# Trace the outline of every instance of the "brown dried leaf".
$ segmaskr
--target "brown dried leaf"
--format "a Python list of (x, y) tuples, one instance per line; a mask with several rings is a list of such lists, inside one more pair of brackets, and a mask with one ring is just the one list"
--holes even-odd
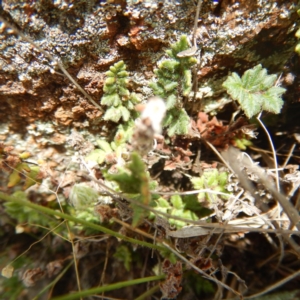
[(33, 269), (29, 269), (25, 271), (22, 277), (22, 280), (25, 286), (27, 287), (31, 287), (35, 285), (37, 281), (38, 281), (44, 278), (46, 273), (45, 271), (41, 270), (41, 268), (37, 268)]
[(169, 260), (165, 260), (163, 263), (162, 268), (163, 272), (167, 274), (167, 276), (166, 280), (162, 283), (160, 283), (160, 287), (162, 294), (162, 298), (172, 298), (170, 299), (176, 298), (183, 288), (180, 286), (182, 278), (182, 263), (178, 261), (173, 265)]

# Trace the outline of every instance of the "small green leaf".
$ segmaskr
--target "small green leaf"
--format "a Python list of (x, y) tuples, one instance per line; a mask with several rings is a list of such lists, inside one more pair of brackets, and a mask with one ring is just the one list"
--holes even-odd
[(132, 260), (132, 255), (129, 249), (126, 245), (120, 245), (122, 246), (118, 246), (114, 255), (113, 256), (118, 259), (124, 263), (124, 266), (127, 271), (130, 271)]
[(114, 77), (109, 77), (105, 80), (104, 84), (107, 85), (113, 85), (116, 81)]
[(120, 119), (122, 116), (122, 110), (121, 112), (120, 108), (111, 107), (105, 112), (104, 119), (105, 120), (110, 120), (117, 123)]
[(118, 94), (114, 93), (115, 94), (107, 95), (103, 96), (101, 100), (101, 104), (103, 105), (110, 106), (116, 106), (114, 107), (121, 105), (122, 102)]
[(166, 101), (166, 109), (169, 110), (173, 108), (174, 108), (175, 104), (176, 106), (177, 99), (175, 95), (173, 94), (172, 94), (169, 96), (168, 97)]
[(13, 187), (18, 184), (21, 180), (20, 173), (18, 170), (15, 170), (10, 174), (9, 179), (7, 186), (8, 188)]
[(118, 94), (123, 97), (125, 98), (123, 99), (128, 99), (130, 94), (129, 90), (127, 88), (119, 87), (119, 91)]
[(176, 82), (172, 82), (164, 86), (164, 89), (168, 92), (174, 90), (178, 85), (178, 83)]
[(39, 183), (41, 182), (41, 178), (38, 178), (39, 172), (40, 174), (40, 170), (39, 166), (32, 166), (31, 168), (30, 166), (30, 171), (25, 178), (25, 182), (23, 188), (25, 190), (30, 187), (37, 183)]
[(170, 136), (174, 136), (175, 134), (180, 135), (184, 135), (188, 133), (188, 130), (190, 122), (189, 116), (187, 115), (186, 111), (182, 109), (179, 110), (175, 108), (167, 112), (167, 117), (165, 122), (166, 123), (164, 124), (169, 126), (168, 131), (168, 135)]
[(99, 140), (96, 140), (97, 145), (105, 152), (107, 153), (112, 152), (111, 146), (110, 145), (106, 140), (102, 139), (97, 139)]
[(81, 184), (75, 184), (72, 188), (69, 197), (70, 202), (72, 203), (75, 208), (80, 210), (81, 209), (92, 206), (97, 202), (99, 195), (97, 191), (83, 183), (79, 183)]
[(116, 74), (111, 71), (108, 71), (105, 73), (107, 77), (114, 77), (115, 75)]
[(274, 85), (276, 81), (276, 75), (268, 75), (266, 69), (263, 69), (261, 65), (257, 65), (253, 69), (247, 70), (241, 78), (235, 73), (232, 73), (223, 84), (227, 91), (233, 99), (239, 102), (246, 115), (250, 118), (257, 114), (262, 110), (266, 110), (277, 114), (280, 113), (283, 103), (281, 97), (285, 90), (284, 88), (276, 87)]
[(191, 70), (184, 70), (184, 74), (183, 87), (183, 94), (184, 96), (188, 96), (191, 90), (192, 86), (192, 75)]
[(130, 117), (130, 113), (128, 109), (126, 107), (122, 106), (121, 105), (120, 109), (122, 116), (123, 120), (126, 122), (128, 121)]
[(85, 161), (89, 162), (87, 161), (95, 162), (100, 165), (101, 164), (105, 161), (105, 158), (107, 153), (104, 151), (100, 149), (96, 149), (92, 151), (86, 156), (85, 157)]

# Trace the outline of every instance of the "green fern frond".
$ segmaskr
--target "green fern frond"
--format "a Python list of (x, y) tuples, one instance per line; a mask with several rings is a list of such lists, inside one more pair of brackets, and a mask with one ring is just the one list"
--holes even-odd
[(274, 86), (277, 78), (277, 75), (268, 75), (266, 69), (263, 69), (261, 65), (258, 65), (253, 68), (245, 72), (241, 79), (238, 74), (234, 73), (230, 76), (227, 79), (223, 84), (227, 91), (234, 100), (238, 101), (248, 118), (250, 118), (259, 113), (260, 111), (265, 110), (276, 114), (280, 113), (283, 103), (281, 97), (285, 90), (284, 88)]
[(188, 133), (189, 123), (190, 125), (190, 119), (185, 110), (181, 109), (174, 108), (169, 111), (168, 111), (164, 121), (164, 126), (168, 126), (168, 135), (170, 136), (174, 136), (175, 134), (180, 135), (184, 135)]
[(190, 121), (188, 116), (184, 109), (180, 108), (181, 104), (181, 98), (188, 96), (192, 88), (192, 76), (191, 67), (197, 63), (197, 59), (194, 57), (178, 57), (177, 54), (189, 48), (190, 47), (187, 36), (183, 35), (178, 42), (172, 45), (170, 50), (165, 51), (171, 59), (165, 60), (158, 65), (159, 68), (154, 72), (158, 79), (150, 84), (150, 86), (153, 90), (154, 94), (166, 100), (166, 105), (167, 111), (164, 123), (165, 128), (168, 126), (168, 135), (172, 136), (176, 134), (181, 135), (187, 134)]
[(104, 83), (104, 94), (101, 100), (101, 104), (109, 107), (106, 111), (104, 115), (104, 120), (109, 120), (117, 123), (122, 118), (124, 122), (129, 121), (130, 117), (135, 117), (136, 115), (134, 108), (135, 104), (139, 102), (139, 100), (136, 94), (131, 94), (127, 87), (128, 87), (128, 73), (126, 70), (126, 66), (123, 61), (119, 61), (109, 68), (111, 69), (105, 73), (107, 77)]
[[(149, 176), (146, 171), (146, 167), (144, 163), (137, 153), (131, 153), (131, 162), (125, 166), (125, 170), (120, 170), (118, 174), (106, 174), (105, 177), (107, 180), (114, 181), (119, 185), (121, 191), (127, 194), (131, 194), (131, 197), (145, 205), (149, 205), (151, 200), (150, 187)], [(143, 218), (147, 216), (149, 212), (140, 206), (132, 204), (133, 214), (132, 226), (137, 226)]]

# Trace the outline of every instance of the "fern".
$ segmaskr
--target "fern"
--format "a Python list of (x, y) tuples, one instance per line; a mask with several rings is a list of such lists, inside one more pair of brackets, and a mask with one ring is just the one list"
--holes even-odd
[(225, 87), (233, 99), (238, 101), (248, 118), (250, 118), (259, 113), (260, 111), (265, 110), (276, 114), (280, 113), (283, 103), (281, 96), (285, 91), (285, 89), (280, 87), (274, 86), (277, 78), (277, 75), (267, 75), (267, 70), (263, 69), (261, 65), (258, 65), (253, 68), (245, 72), (241, 78), (237, 73), (234, 73), (226, 79), (222, 86)]
[[(146, 171), (146, 167), (145, 165), (137, 153), (131, 153), (131, 162), (126, 165), (126, 169), (120, 170), (118, 174), (106, 174), (105, 176), (107, 180), (115, 181), (119, 186), (121, 191), (131, 196), (131, 198), (145, 205), (149, 205), (151, 200), (151, 196), (150, 191), (151, 185), (149, 179), (149, 175)], [(133, 217), (132, 226), (137, 226), (143, 218), (147, 216), (148, 212), (143, 208), (141, 206), (132, 204), (133, 212)]]
[(104, 84), (104, 95), (101, 100), (101, 104), (109, 107), (106, 111), (104, 116), (104, 120), (110, 120), (117, 123), (122, 118), (124, 122), (129, 121), (130, 117), (135, 115), (134, 106), (140, 101), (135, 93), (130, 93), (127, 88), (128, 84), (128, 73), (126, 70), (126, 66), (123, 61), (119, 61), (113, 66), (111, 66), (109, 71), (105, 73), (107, 77)]
[(158, 69), (154, 71), (158, 79), (150, 84), (150, 86), (153, 90), (154, 94), (166, 100), (167, 114), (163, 125), (170, 128), (168, 130), (168, 135), (172, 136), (176, 134), (181, 135), (187, 134), (190, 121), (189, 117), (186, 112), (182, 107), (181, 98), (189, 95), (192, 87), (192, 78), (191, 67), (197, 63), (196, 57), (178, 57), (177, 54), (189, 48), (189, 44), (186, 36), (182, 36), (178, 42), (171, 46), (171, 49), (166, 51), (171, 59), (166, 60), (160, 63)]

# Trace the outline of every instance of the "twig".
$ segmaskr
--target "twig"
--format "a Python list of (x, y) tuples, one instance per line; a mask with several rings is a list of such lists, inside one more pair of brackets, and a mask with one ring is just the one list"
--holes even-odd
[(289, 152), (287, 157), (286, 158), (286, 159), (283, 164), (282, 167), (285, 168), (288, 163), (288, 161), (289, 161), (296, 146), (296, 143), (294, 143)]

